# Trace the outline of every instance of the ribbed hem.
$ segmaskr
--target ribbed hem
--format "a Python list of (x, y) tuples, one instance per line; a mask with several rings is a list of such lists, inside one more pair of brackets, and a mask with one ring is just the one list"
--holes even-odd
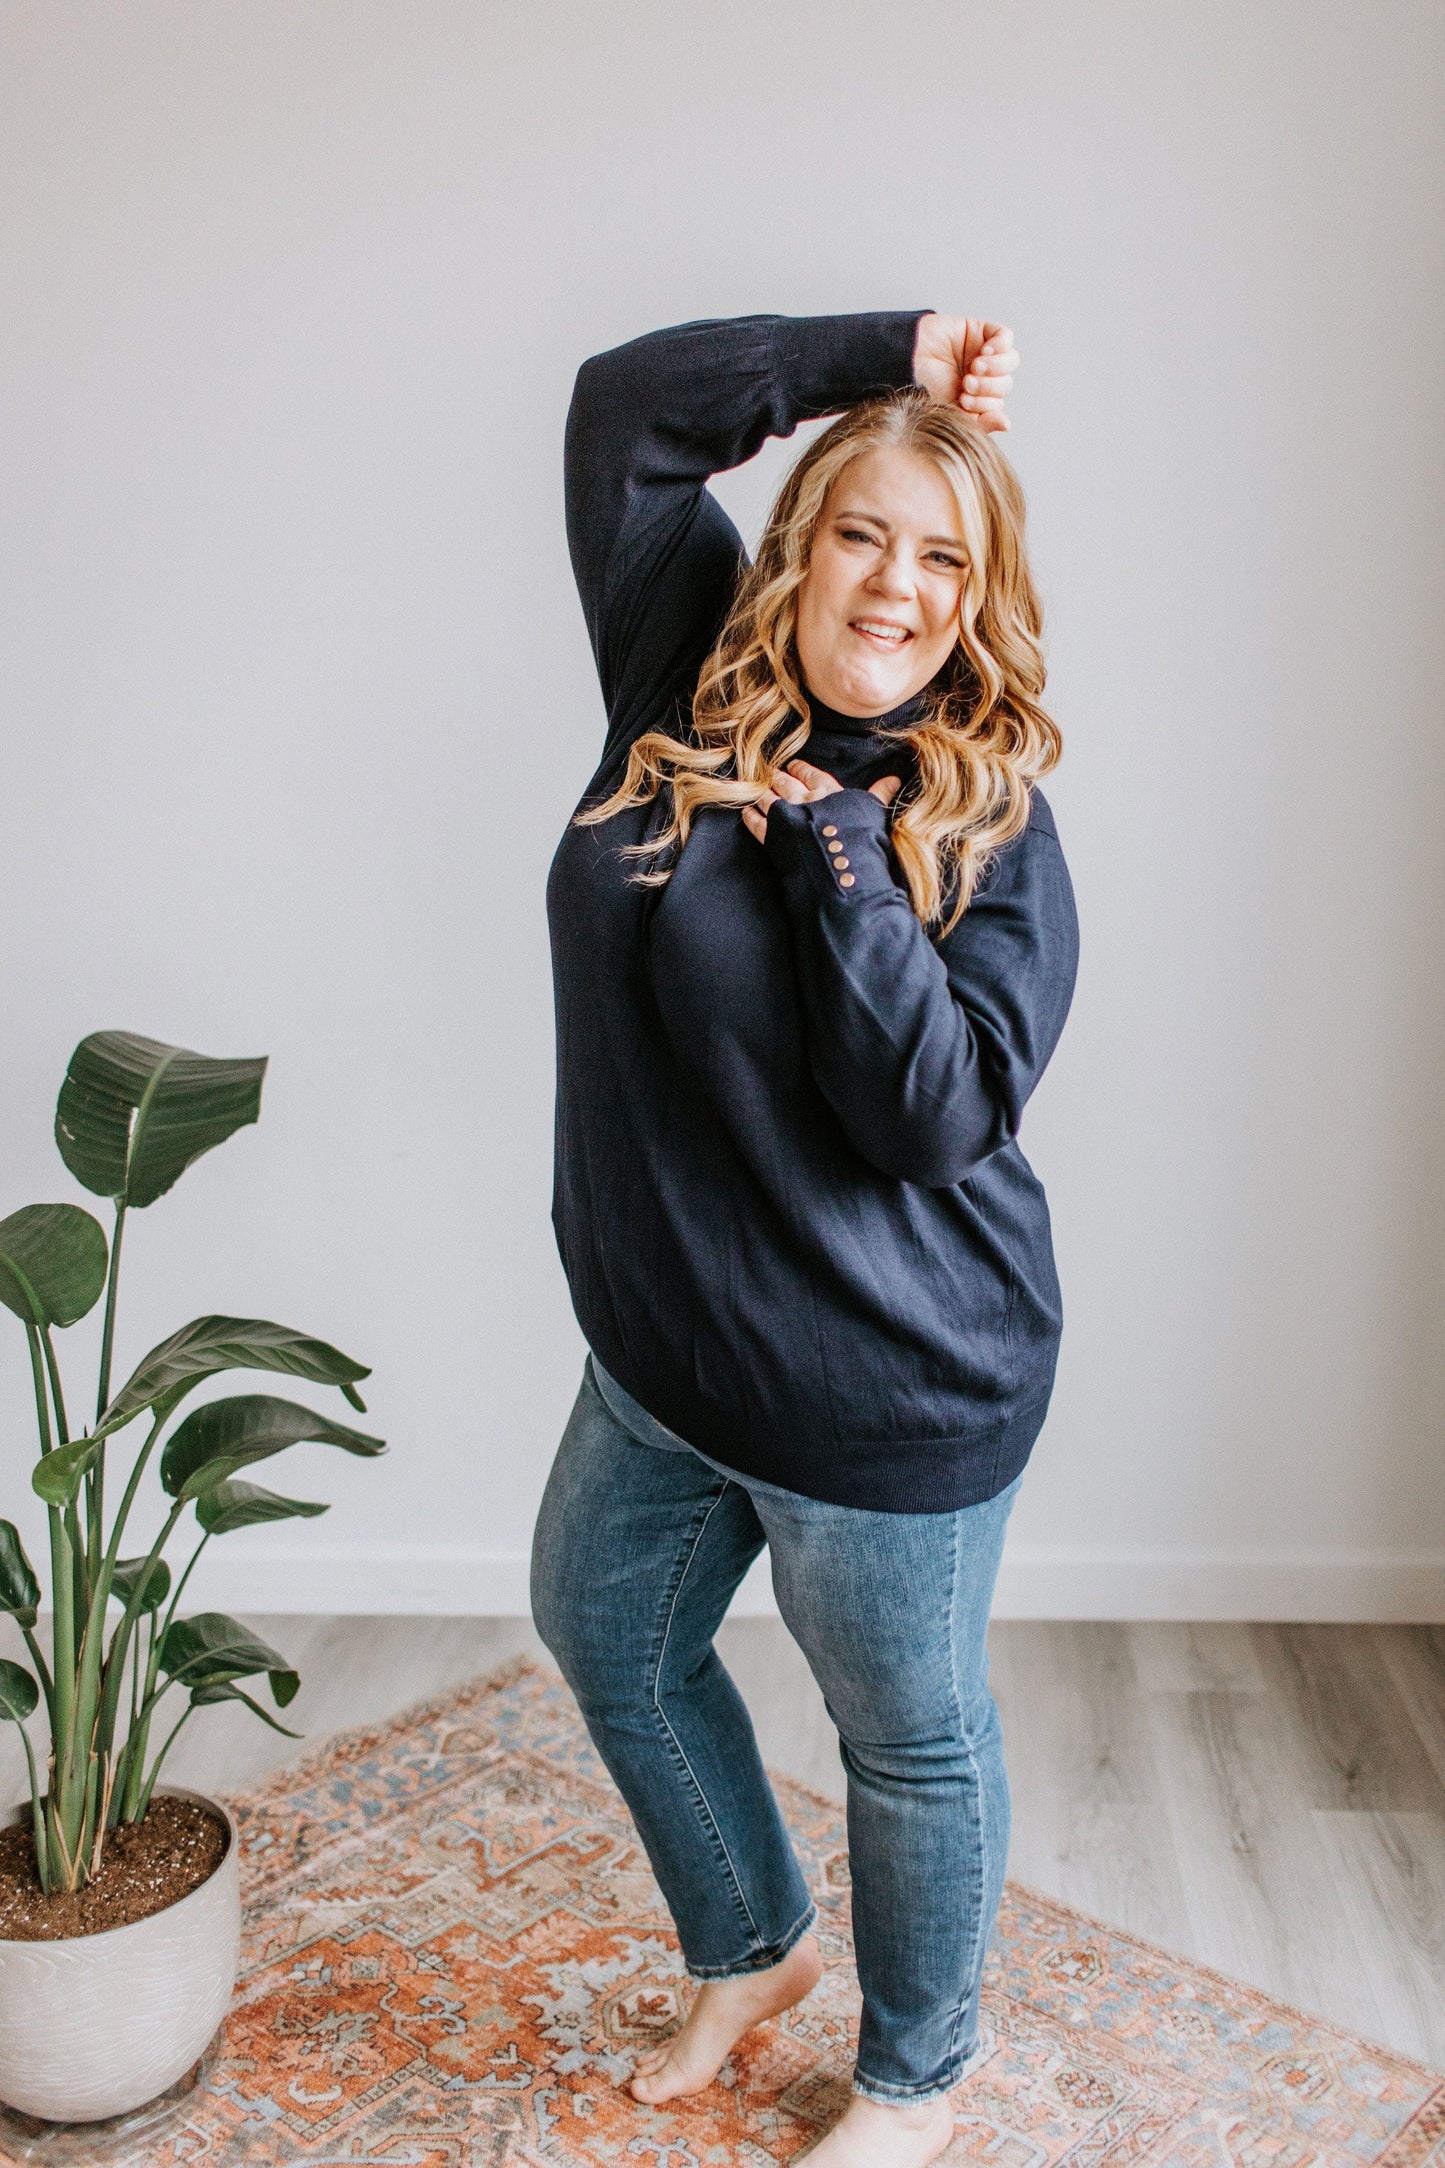
[(716, 1981), (743, 1977), (773, 1969), (784, 1960), (817, 1920), (816, 1906), (810, 1903), (798, 1922), (776, 1943), (757, 1955), (736, 1963), (721, 1966), (701, 1967), (688, 1963), (686, 1968), (689, 1977), (700, 1982)]
[(782, 1444), (710, 1434), (710, 1427), (698, 1422), (689, 1443), (713, 1465), (745, 1482), (751, 1477), (821, 1503), (894, 1513), (950, 1513), (995, 1497), (1023, 1472), (1048, 1410), (1047, 1392), (981, 1433), (946, 1439), (833, 1441), (804, 1467)]
[(611, 1345), (610, 1321), (581, 1314), (591, 1305), (580, 1304), (578, 1313), (590, 1346), (613, 1380), (662, 1430), (683, 1441), (724, 1475), (755, 1480), (820, 1503), (893, 1513), (950, 1513), (995, 1497), (1023, 1471), (1048, 1411), (1054, 1365), (1050, 1356), (1041, 1389), (980, 1428), (949, 1437), (850, 1439), (823, 1436), (800, 1454), (798, 1437), (758, 1434), (713, 1401), (673, 1401), (653, 1380), (631, 1376), (625, 1350)]

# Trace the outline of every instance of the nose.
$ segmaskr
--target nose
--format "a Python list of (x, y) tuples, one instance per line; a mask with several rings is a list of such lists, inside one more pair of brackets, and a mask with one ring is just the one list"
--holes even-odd
[(869, 587), (882, 598), (908, 600), (915, 592), (912, 561), (906, 553), (895, 545), (887, 549), (877, 564), (868, 582)]

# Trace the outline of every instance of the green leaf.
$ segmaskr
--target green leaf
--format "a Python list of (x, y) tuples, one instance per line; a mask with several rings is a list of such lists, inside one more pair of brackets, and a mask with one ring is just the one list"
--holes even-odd
[(35, 1625), (41, 1598), (40, 1584), (26, 1554), (18, 1530), (11, 1522), (0, 1520), (0, 1611), (13, 1615), (21, 1627), (29, 1628)]
[(106, 1410), (105, 1423), (113, 1428), (150, 1405), (162, 1416), (171, 1412), (185, 1394), (203, 1378), (236, 1368), (260, 1369), (338, 1386), (357, 1404), (350, 1382), (370, 1375), (369, 1369), (325, 1342), (265, 1320), (210, 1315), (193, 1320), (147, 1354)]
[(305, 1440), (330, 1444), (359, 1456), (373, 1457), (386, 1451), (384, 1441), (332, 1421), (304, 1406), (267, 1395), (244, 1395), (215, 1400), (195, 1410), (174, 1432), (162, 1452), (160, 1471), (163, 1485), (171, 1497), (192, 1499), (251, 1464)]
[(196, 1498), (196, 1514), (200, 1524), (210, 1535), (219, 1535), (253, 1525), (301, 1517), (316, 1517), (330, 1508), (324, 1504), (297, 1500), (273, 1493), (259, 1486), (230, 1479), (219, 1482)]
[(104, 1288), (108, 1261), (107, 1239), (99, 1223), (80, 1206), (64, 1203), (23, 1207), (0, 1222), (0, 1300), (28, 1324), (67, 1326), (92, 1309)]
[(57, 1448), (40, 1459), (32, 1470), (32, 1490), (49, 1505), (66, 1506), (75, 1501), (84, 1476), (100, 1457), (104, 1449), (105, 1439), (97, 1433)]
[[(168, 1595), (171, 1585), (171, 1570), (164, 1559), (156, 1559), (146, 1582), (144, 1598), (138, 1607), (138, 1615), (157, 1612)], [(118, 1561), (113, 1572), (110, 1592), (125, 1606), (129, 1606), (146, 1562), (144, 1557)]]
[(258, 1118), (266, 1058), (214, 1059), (128, 1033), (104, 1032), (87, 1037), (73, 1052), (57, 1105), (55, 1139), (67, 1167), (86, 1188), (131, 1207), (145, 1207), (164, 1194), (195, 1159)]
[(191, 1693), (190, 1702), (192, 1708), (215, 1705), (225, 1701), (237, 1701), (243, 1703), (274, 1730), (289, 1738), (298, 1739), (305, 1735), (280, 1724), (259, 1702), (233, 1682), (222, 1681), (198, 1687)]
[(239, 1678), (267, 1674), (277, 1706), (286, 1707), (299, 1689), (299, 1675), (286, 1664), (286, 1659), (242, 1624), (220, 1613), (205, 1613), (173, 1622), (162, 1637), (159, 1650), (160, 1667), (172, 1680), (196, 1690), (211, 1689)]
[(35, 1710), (39, 1697), (39, 1690), (36, 1680), (25, 1668), (12, 1661), (0, 1659), (0, 1719), (22, 1723)]

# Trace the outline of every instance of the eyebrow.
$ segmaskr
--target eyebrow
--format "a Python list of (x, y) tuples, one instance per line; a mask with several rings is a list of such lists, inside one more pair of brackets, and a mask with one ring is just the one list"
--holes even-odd
[[(889, 532), (893, 531), (891, 523), (879, 515), (867, 511), (840, 509), (835, 518), (865, 520)], [(920, 538), (927, 544), (940, 544), (966, 554), (966, 545), (956, 536), (933, 535)]]

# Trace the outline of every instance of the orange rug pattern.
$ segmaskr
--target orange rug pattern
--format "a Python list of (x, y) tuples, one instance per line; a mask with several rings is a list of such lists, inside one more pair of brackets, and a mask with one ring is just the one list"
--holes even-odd
[[(801, 2008), (757, 2034), (704, 2096), (660, 2110), (637, 2105), (621, 2088), (636, 2052), (668, 2033), (682, 2011), (684, 1975), (672, 1930), (629, 1819), (558, 1680), (525, 1663), (370, 1731), (342, 1735), (237, 1800), (247, 1921), (240, 1987), (217, 2054), (179, 2127), (127, 2159), (127, 2167), (492, 2168), (772, 2168), (800, 2153), (845, 2105), (857, 2008), (849, 1938), (847, 1853), (840, 1810), (794, 1785), (778, 1789), (820, 1907), (826, 1979)], [(1030, 2168), (1445, 2168), (1445, 2077), (1011, 1884), (983, 1997), (992, 2050), (954, 2096), (956, 2134), (947, 2162)]]

